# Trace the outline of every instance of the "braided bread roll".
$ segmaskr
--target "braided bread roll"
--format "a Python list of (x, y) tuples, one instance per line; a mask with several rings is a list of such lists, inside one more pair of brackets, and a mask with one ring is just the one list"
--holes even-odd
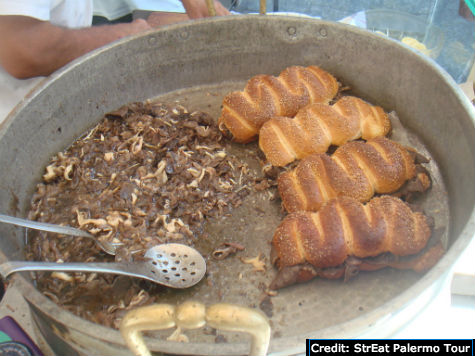
[(408, 180), (415, 176), (416, 170), (413, 156), (401, 145), (384, 137), (379, 137), (366, 142), (358, 141), (349, 142), (339, 147), (332, 156), (325, 154), (314, 154), (302, 159), (295, 169), (282, 173), (278, 179), (278, 189), (285, 208), (289, 213), (301, 210), (308, 211), (317, 211), (326, 201), (339, 196), (349, 196), (361, 202), (367, 202), (376, 193), (390, 193), (396, 191)]
[(397, 256), (404, 256), (416, 254), (425, 247), (431, 235), (431, 230), (427, 217), (420, 213), (412, 211), (406, 203), (399, 199), (391, 196), (383, 196), (372, 199), (366, 206), (349, 197), (341, 197), (330, 201), (317, 212), (298, 212), (289, 214), (281, 223), (275, 232), (272, 243), (276, 256), (275, 263), (280, 268), (308, 263), (317, 268), (323, 268), (339, 266), (350, 256), (361, 258), (377, 256), (387, 252), (391, 253)]
[(222, 112), (218, 124), (221, 130), (229, 130), (236, 142), (248, 142), (254, 139), (262, 125), (270, 118), (276, 116), (284, 116), (291, 117), (295, 115), (299, 109), (310, 103), (328, 103), (336, 94), (338, 90), (338, 82), (332, 75), (316, 66), (303, 67), (299, 66), (291, 66), (282, 71), (278, 77), (267, 75), (258, 75), (251, 78), (247, 83), (243, 91), (232, 92), (224, 98)]
[(303, 158), (313, 153), (325, 153), (330, 145), (340, 146), (349, 141), (361, 138), (366, 140), (387, 135), (392, 127), (388, 116), (381, 107), (371, 105), (360, 99), (352, 96), (345, 96), (340, 99), (332, 106), (319, 103), (311, 104), (301, 109), (294, 118), (280, 117), (275, 117), (265, 122), (259, 132), (259, 145), (270, 163), (275, 166), (283, 166), (297, 159)]

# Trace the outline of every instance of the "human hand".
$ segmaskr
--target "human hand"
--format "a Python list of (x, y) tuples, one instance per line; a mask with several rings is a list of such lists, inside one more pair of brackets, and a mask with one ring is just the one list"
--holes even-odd
[[(206, 17), (209, 17), (208, 8), (205, 0), (181, 0), (184, 7), (190, 19), (194, 19)], [(223, 16), (231, 14), (218, 0), (214, 0), (214, 5), (216, 12), (216, 16)]]
[(136, 34), (145, 31), (149, 30), (153, 28), (152, 25), (145, 20), (140, 18), (138, 18), (130, 23), (130, 27), (126, 30), (130, 33), (125, 33), (128, 35)]
[(155, 28), (159, 28), (159, 27), (175, 23), (189, 20), (188, 14), (184, 13), (180, 13), (160, 12), (153, 12), (148, 16), (147, 21), (149, 25)]

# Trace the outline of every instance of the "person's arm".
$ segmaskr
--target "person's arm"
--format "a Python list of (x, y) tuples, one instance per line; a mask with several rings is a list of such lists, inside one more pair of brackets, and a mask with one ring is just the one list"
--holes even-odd
[(152, 28), (144, 19), (138, 19), (131, 23), (99, 26), (80, 29), (69, 29), (53, 25), (48, 22), (25, 16), (3, 15), (0, 19), (0, 65), (8, 72), (16, 78), (28, 78), (36, 76), (45, 76), (50, 74), (74, 59), (90, 51), (120, 38), (147, 30)]

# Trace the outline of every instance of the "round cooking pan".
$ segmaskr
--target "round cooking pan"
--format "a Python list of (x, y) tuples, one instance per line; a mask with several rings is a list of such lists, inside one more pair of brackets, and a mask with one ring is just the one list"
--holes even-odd
[[(218, 115), (221, 97), (227, 89), (241, 88), (249, 77), (263, 73), (276, 75), (290, 65), (320, 65), (353, 89), (353, 93), (398, 114), (402, 123), (427, 148), (440, 170), (440, 180), (445, 188), (449, 211), (448, 250), (441, 260), (425, 274), (387, 270), (361, 274), (348, 283), (317, 279), (308, 283), (284, 289), (273, 298), (272, 335), (269, 352), (279, 355), (305, 351), (305, 338), (381, 337), (388, 336), (415, 315), (438, 292), (451, 266), (467, 245), (475, 230), (475, 144), (474, 109), (452, 79), (432, 61), (393, 40), (352, 27), (308, 18), (251, 16), (230, 16), (170, 26), (165, 29), (123, 40), (96, 51), (74, 62), (48, 79), (9, 116), (0, 129), (0, 212), (25, 217), (33, 192), (51, 156), (64, 149), (108, 112), (130, 102), (159, 97), (166, 100), (183, 99), (185, 104)], [(58, 354), (111, 355), (129, 354), (118, 331), (89, 322), (63, 310), (39, 292), (25, 275), (15, 275), (12, 282), (23, 294), (31, 308), (33, 317), (45, 338)], [(189, 343), (179, 343), (153, 338), (145, 339), (151, 350), (177, 354), (222, 355), (245, 355), (248, 351), (248, 339), (228, 337), (228, 343), (215, 343), (211, 337), (192, 334)], [(0, 262), (23, 258), (24, 233), (16, 228), (0, 224)], [(229, 295), (227, 302), (240, 302), (242, 295)], [(214, 302), (214, 295), (199, 300), (206, 304)], [(260, 244), (265, 246), (272, 236), (265, 236)]]

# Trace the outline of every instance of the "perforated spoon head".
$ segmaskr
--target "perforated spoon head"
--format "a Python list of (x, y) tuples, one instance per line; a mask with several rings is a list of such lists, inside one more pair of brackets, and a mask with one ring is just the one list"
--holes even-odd
[(206, 271), (206, 262), (198, 251), (186, 245), (172, 243), (170, 244), (159, 245), (148, 249), (145, 254), (146, 259), (141, 261), (113, 262), (68, 262), (64, 263), (50, 262), (26, 261), (8, 261), (0, 264), (0, 275), (6, 278), (12, 273), (16, 272), (31, 271), (54, 271), (108, 273), (117, 274), (146, 279), (159, 284), (174, 288), (188, 288), (198, 283), (203, 277)]
[(196, 284), (204, 277), (206, 270), (206, 262), (200, 253), (193, 248), (186, 245), (173, 243), (154, 246), (146, 251), (145, 257), (149, 259), (147, 263), (150, 268), (150, 272), (154, 280), (161, 284), (175, 288), (187, 288)]

